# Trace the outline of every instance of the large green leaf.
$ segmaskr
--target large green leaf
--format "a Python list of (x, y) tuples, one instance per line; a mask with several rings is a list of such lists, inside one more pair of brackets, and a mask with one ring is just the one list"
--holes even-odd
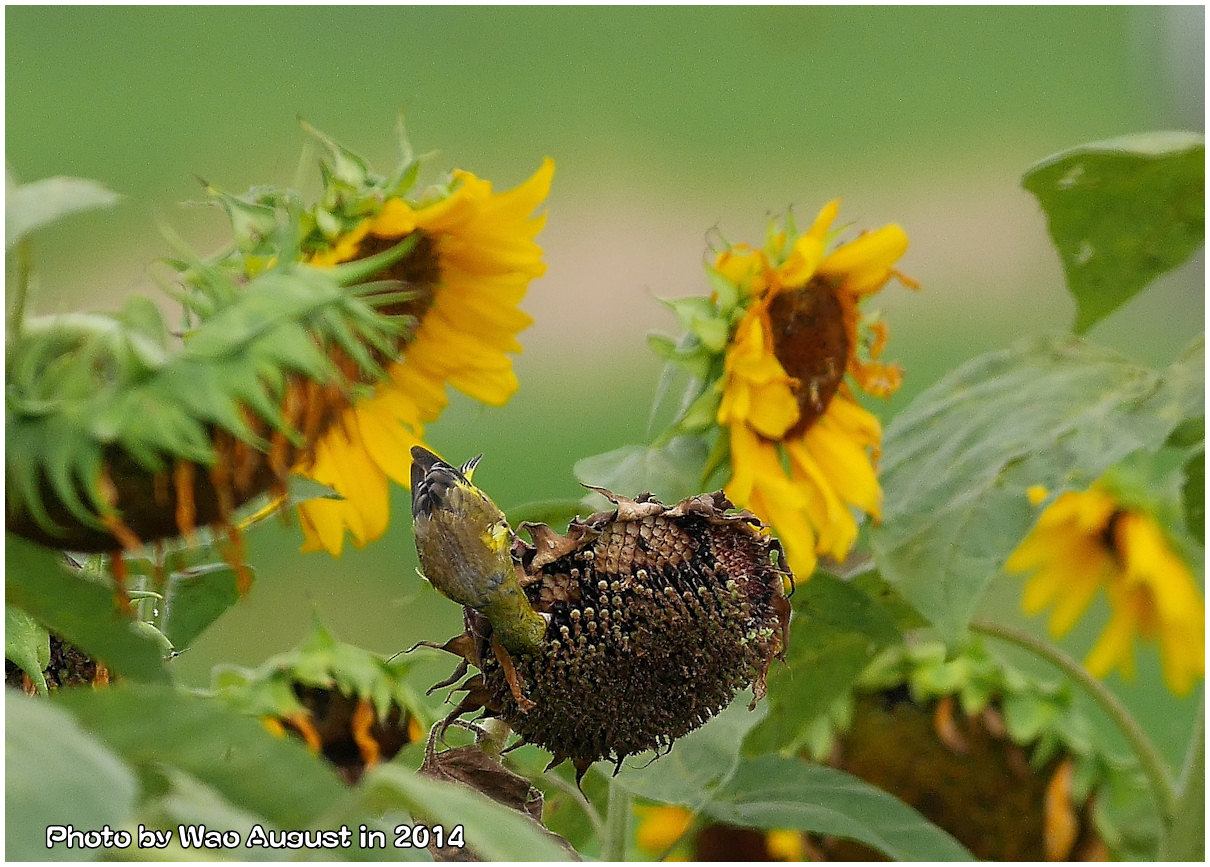
[(836, 698), (847, 690), (878, 651), (901, 638), (892, 615), (854, 584), (818, 571), (811, 579), (799, 585), (793, 599), (794, 616), (785, 665), (774, 664), (769, 673), (768, 716), (750, 733), (745, 752), (793, 751), (805, 740), (810, 725)]
[(741, 826), (768, 829), (794, 829), (854, 839), (882, 851), (895, 861), (942, 861), (973, 860), (973, 856), (951, 836), (894, 797), (846, 773), (793, 758), (766, 756), (741, 761), (736, 771), (703, 811), (718, 821)]
[(62, 554), (25, 541), (6, 533), (6, 598), (27, 612), (57, 635), (127, 678), (147, 682), (162, 682), (169, 679), (163, 658), (165, 649), (159, 633), (119, 610), (112, 590), (67, 567)]
[(709, 799), (730, 777), (738, 766), (740, 747), (749, 731), (765, 717), (767, 706), (763, 701), (749, 712), (750, 693), (741, 693), (730, 706), (699, 729), (677, 740), (669, 754), (653, 760), (631, 759), (619, 769), (615, 781), (629, 791), (651, 800), (697, 807)]
[(148, 769), (173, 769), (202, 782), (237, 809), (260, 816), (284, 829), (303, 829), (344, 794), (344, 786), (334, 771), (312, 754), (297, 740), (274, 737), (257, 719), (235, 713), (211, 698), (157, 686), (124, 685), (101, 691), (78, 691), (57, 694), (54, 701), (74, 715), (77, 721), (133, 767)]
[(1048, 158), (1025, 173), (1023, 186), (1037, 197), (1048, 218), (1050, 233), (1062, 259), (1068, 286), (1077, 303), (1076, 333), (1082, 333), (1134, 296), (1157, 276), (1181, 264), (1204, 243), (1204, 138), (1190, 133), (1152, 133), (1080, 146)]
[(61, 842), (47, 848), (48, 825), (70, 826), (79, 831), (101, 831), (106, 825), (116, 830), (132, 817), (137, 790), (135, 775), (117, 756), (94, 736), (82, 730), (68, 714), (42, 699), (31, 699), (10, 690), (5, 694), (6, 859), (10, 861), (93, 860), (102, 855), (101, 849), (69, 848)]
[(240, 599), (238, 572), (226, 563), (213, 563), (176, 572), (169, 576), (158, 618), (158, 626), (178, 652), (184, 650), (208, 627)]
[(660, 446), (629, 445), (609, 452), (581, 459), (575, 464), (574, 473), (578, 479), (586, 484), (603, 487), (623, 496), (633, 497), (643, 492), (651, 492), (666, 503), (674, 503), (686, 497), (701, 493), (699, 484), (708, 449), (703, 440), (695, 436), (680, 436)]
[(1087, 486), (1132, 451), (1157, 449), (1182, 420), (1204, 414), (1204, 345), (1200, 341), (1164, 372), (1142, 367), (1118, 355), (1074, 339), (1031, 338), (1007, 350), (975, 358), (921, 395), (888, 426), (884, 444), (883, 479), (885, 502), (882, 525), (871, 534), (875, 556), (884, 577), (951, 641), (960, 637), (983, 590), (1038, 516), (1025, 493), (1030, 486), (1043, 485), (1053, 493)]

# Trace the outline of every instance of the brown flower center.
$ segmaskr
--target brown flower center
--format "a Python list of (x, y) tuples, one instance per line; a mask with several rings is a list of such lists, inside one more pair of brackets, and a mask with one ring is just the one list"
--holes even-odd
[(798, 381), (792, 387), (799, 406), (799, 420), (785, 433), (784, 438), (792, 438), (807, 430), (826, 410), (843, 379), (852, 347), (845, 323), (844, 309), (833, 284), (820, 279), (813, 279), (800, 289), (780, 292), (771, 302), (769, 308), (774, 354), (789, 375)]
[(1125, 554), (1120, 533), (1121, 521), (1127, 514), (1126, 510), (1118, 508), (1109, 517), (1100, 534), (1100, 539), (1105, 548), (1119, 566), (1125, 563)]
[[(401, 283), (404, 289), (412, 293), (412, 298), (382, 306), (379, 312), (392, 316), (409, 315), (419, 322), (432, 305), (441, 276), (439, 260), (432, 239), (421, 232), (415, 248), (401, 260), (374, 275), (372, 280), (389, 280)], [(368, 234), (359, 245), (357, 259), (366, 258), (388, 250), (400, 243), (401, 238), (382, 238)]]

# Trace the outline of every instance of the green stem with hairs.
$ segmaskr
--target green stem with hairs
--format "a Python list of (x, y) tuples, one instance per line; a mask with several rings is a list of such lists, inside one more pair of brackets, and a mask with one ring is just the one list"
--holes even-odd
[(608, 796), (602, 844), (601, 861), (616, 862), (625, 860), (633, 802), (633, 796), (619, 784), (614, 777), (609, 780)]
[(1084, 688), (1115, 723), (1128, 741), (1139, 760), (1141, 769), (1147, 779), (1161, 819), (1166, 829), (1171, 826), (1176, 806), (1177, 794), (1163, 758), (1137, 722), (1117, 696), (1099, 680), (1095, 678), (1077, 661), (1052, 644), (1022, 630), (987, 621), (971, 621), (970, 626), (972, 631), (1010, 642), (1055, 665)]
[(1160, 861), (1198, 861), (1205, 858), (1205, 716), (1204, 704), (1199, 713), (1193, 739), (1182, 769), (1176, 799), (1173, 823), (1161, 844), (1159, 855)]
[[(31, 252), (29, 239), (22, 239), (11, 252), (13, 259), (11, 264), (14, 272), (12, 276), (12, 287), (8, 293), (9, 306), (6, 312), (6, 338), (8, 344), (15, 344), (23, 331), (31, 274)], [(6, 260), (6, 267), (10, 264)]]

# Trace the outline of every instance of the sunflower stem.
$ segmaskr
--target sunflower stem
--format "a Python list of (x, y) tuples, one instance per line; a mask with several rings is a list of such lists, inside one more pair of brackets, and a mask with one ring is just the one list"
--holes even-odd
[(617, 862), (625, 860), (631, 814), (633, 807), (633, 796), (619, 784), (616, 778), (610, 778), (601, 859), (607, 862)]
[(1200, 709), (1192, 741), (1181, 772), (1172, 824), (1160, 845), (1159, 861), (1199, 861), (1205, 858), (1205, 712), (1204, 703)]
[(1128, 741), (1139, 760), (1141, 769), (1146, 777), (1166, 832), (1171, 828), (1177, 801), (1177, 794), (1163, 758), (1135, 719), (1116, 695), (1099, 680), (1095, 678), (1077, 661), (1054, 645), (1025, 631), (989, 621), (976, 620), (969, 623), (972, 631), (1010, 642), (1053, 664), (1082, 686), (1115, 723)]
[(25, 313), (31, 274), (30, 262), (31, 258), (30, 243), (27, 239), (22, 239), (13, 250), (14, 281), (13, 290), (8, 294), (11, 301), (6, 318), (6, 334), (9, 343), (15, 345), (23, 330), (25, 321)]

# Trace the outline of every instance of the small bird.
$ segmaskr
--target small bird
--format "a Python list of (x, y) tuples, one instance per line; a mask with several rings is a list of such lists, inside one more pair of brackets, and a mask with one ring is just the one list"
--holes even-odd
[(415, 541), (424, 577), (441, 593), (456, 602), (481, 612), (491, 623), (493, 636), (509, 653), (519, 655), (533, 652), (541, 645), (548, 620), (533, 609), (522, 588), (511, 555), (512, 534), (506, 518), (490, 498), (470, 482), (482, 454), (457, 469), (421, 446), (412, 447), (411, 487)]

